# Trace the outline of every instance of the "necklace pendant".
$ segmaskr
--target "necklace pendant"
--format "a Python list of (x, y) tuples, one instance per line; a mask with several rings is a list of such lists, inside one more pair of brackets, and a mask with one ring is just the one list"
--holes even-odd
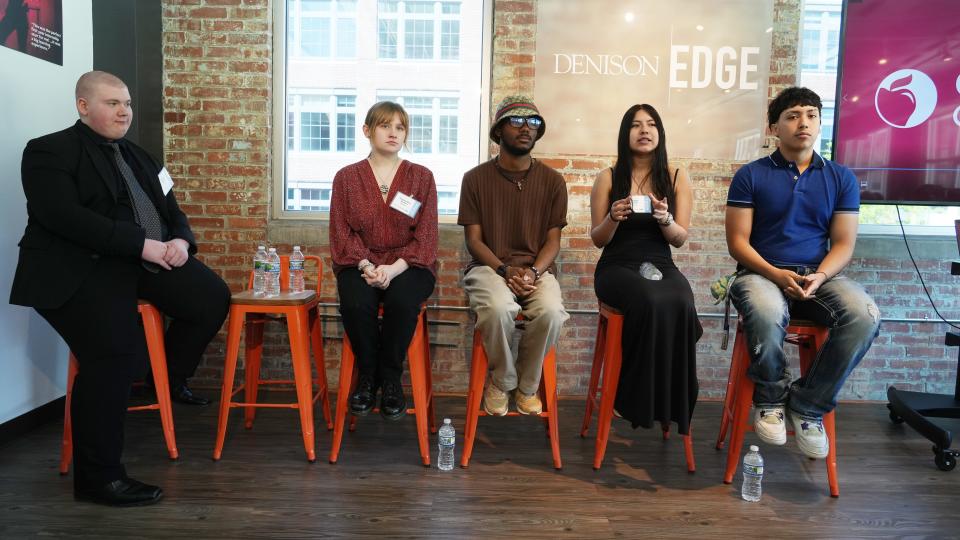
[(522, 180), (521, 180), (517, 182), (517, 185), (518, 191), (522, 191)]
[(389, 186), (388, 186), (384, 184), (379, 184), (379, 189), (381, 193), (382, 194), (386, 195), (389, 191)]

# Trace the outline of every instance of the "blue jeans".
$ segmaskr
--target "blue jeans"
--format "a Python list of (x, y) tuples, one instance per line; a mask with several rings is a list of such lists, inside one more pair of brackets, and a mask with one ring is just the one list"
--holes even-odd
[[(811, 300), (799, 301), (790, 299), (772, 282), (759, 274), (745, 272), (736, 278), (729, 292), (731, 301), (741, 315), (751, 361), (748, 374), (755, 383), (753, 402), (758, 405), (786, 404), (792, 411), (801, 415), (817, 418), (835, 408), (837, 396), (847, 378), (866, 353), (879, 331), (880, 318), (879, 309), (860, 284), (843, 276), (836, 276), (822, 284)], [(805, 376), (791, 383), (783, 347), (790, 315), (822, 324), (830, 329), (828, 338), (821, 348)], [(813, 272), (812, 268), (800, 274)]]

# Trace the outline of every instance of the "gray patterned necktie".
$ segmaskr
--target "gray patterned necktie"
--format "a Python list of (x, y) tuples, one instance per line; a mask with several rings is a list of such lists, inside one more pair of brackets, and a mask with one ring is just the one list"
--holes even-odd
[[(138, 182), (132, 170), (123, 158), (118, 143), (106, 143), (113, 151), (116, 164), (122, 176), (130, 198), (136, 223), (146, 230), (146, 238), (162, 242), (162, 227), (159, 214), (151, 199)], [(152, 272), (157, 272), (160, 268), (153, 263), (142, 261), (143, 266)]]

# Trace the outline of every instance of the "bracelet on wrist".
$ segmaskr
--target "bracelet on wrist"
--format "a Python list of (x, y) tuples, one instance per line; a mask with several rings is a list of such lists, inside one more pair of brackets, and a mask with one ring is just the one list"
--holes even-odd
[(541, 275), (541, 271), (536, 268), (535, 266), (531, 266), (530, 269), (533, 272), (535, 276), (535, 281), (539, 280), (539, 279)]
[(364, 259), (359, 262), (357, 267), (360, 272), (364, 273), (366, 268), (373, 266), (375, 265), (369, 261), (370, 260)]
[(674, 221), (673, 215), (669, 212), (667, 212), (665, 218), (661, 220), (658, 220), (658, 224), (661, 226), (666, 227), (671, 225), (675, 222)]

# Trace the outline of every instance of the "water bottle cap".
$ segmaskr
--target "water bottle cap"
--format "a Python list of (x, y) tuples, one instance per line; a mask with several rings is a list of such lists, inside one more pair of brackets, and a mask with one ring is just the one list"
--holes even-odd
[(759, 452), (759, 450), (758, 446), (754, 445), (752, 445), (749, 447), (749, 451), (754, 452)]
[(258, 250), (264, 250), (266, 249), (265, 246), (261, 245), (259, 245), (258, 248)]
[(276, 252), (276, 248), (272, 247), (270, 249), (269, 247), (269, 252), (274, 253), (272, 252)]
[(446, 426), (446, 424), (450, 424), (452, 423), (450, 418), (444, 418), (443, 422)]
[(294, 251), (298, 251), (302, 248), (298, 245), (293, 247)]

